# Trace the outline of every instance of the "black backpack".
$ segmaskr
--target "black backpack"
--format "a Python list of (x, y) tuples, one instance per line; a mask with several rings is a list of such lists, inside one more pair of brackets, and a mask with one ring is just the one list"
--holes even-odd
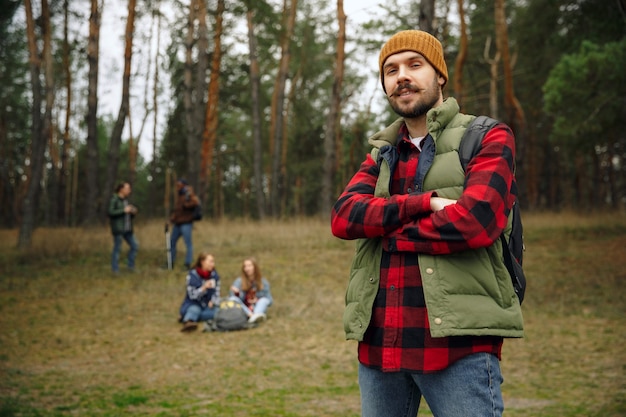
[[(511, 277), (514, 289), (521, 305), (524, 298), (526, 286), (526, 279), (522, 267), (523, 253), (525, 249), (523, 241), (523, 227), (520, 214), (519, 203), (516, 199), (511, 210), (511, 217), (512, 227), (508, 242), (503, 232), (500, 238), (503, 246), (504, 260), (508, 271)], [(485, 134), (499, 122), (492, 118), (485, 116), (478, 116), (468, 127), (463, 136), (459, 148), (459, 155), (462, 167), (465, 170), (468, 163), (479, 151)]]
[(194, 207), (193, 212), (193, 221), (197, 221), (201, 220), (203, 216), (202, 207), (200, 203), (199, 203)]

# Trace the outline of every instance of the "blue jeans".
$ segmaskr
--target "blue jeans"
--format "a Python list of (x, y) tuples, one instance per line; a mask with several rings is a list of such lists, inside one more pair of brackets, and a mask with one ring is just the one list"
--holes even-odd
[(179, 238), (182, 236), (186, 248), (185, 265), (190, 266), (192, 262), (193, 253), (192, 234), (192, 223), (186, 223), (182, 224), (177, 224), (173, 226), (171, 238), (171, 257), (172, 265), (174, 265), (176, 254), (176, 244)]
[(198, 305), (192, 305), (188, 307), (183, 318), (183, 322), (191, 321), (193, 322), (197, 322), (211, 320), (213, 319), (216, 311), (216, 307), (210, 308), (203, 308)]
[(113, 235), (114, 244), (111, 259), (111, 265), (113, 272), (119, 272), (119, 258), (122, 244), (122, 240), (125, 240), (128, 244), (130, 248), (129, 251), (127, 261), (128, 268), (133, 269), (135, 265), (135, 261), (136, 255), (138, 251), (138, 244), (132, 232), (126, 232), (122, 234), (117, 234)]
[(359, 365), (359, 382), (361, 393), (362, 417), (416, 417), (422, 396), (423, 396), (435, 417), (498, 417), (502, 416), (504, 406), (500, 386), (503, 380), (500, 370), (499, 362), (496, 356), (486, 353), (476, 353), (461, 359), (442, 371), (430, 374), (413, 374), (406, 372), (385, 373)]
[(270, 305), (270, 299), (266, 297), (262, 297), (258, 299), (252, 312), (249, 307), (245, 305), (245, 304), (238, 296), (232, 296), (228, 298), (239, 303), (248, 316), (250, 316), (254, 313), (255, 314), (265, 314), (267, 310)]

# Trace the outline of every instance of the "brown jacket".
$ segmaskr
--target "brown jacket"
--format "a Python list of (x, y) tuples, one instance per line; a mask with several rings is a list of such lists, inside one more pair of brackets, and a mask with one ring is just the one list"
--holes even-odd
[(176, 200), (174, 209), (170, 216), (171, 223), (176, 224), (184, 224), (193, 222), (194, 208), (199, 204), (199, 200), (193, 191), (192, 187), (188, 186), (185, 189), (187, 193), (178, 194)]

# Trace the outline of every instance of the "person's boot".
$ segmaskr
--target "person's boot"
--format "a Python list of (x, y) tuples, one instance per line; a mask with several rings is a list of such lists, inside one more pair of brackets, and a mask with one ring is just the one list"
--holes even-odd
[(182, 332), (191, 332), (196, 330), (198, 326), (198, 325), (196, 322), (188, 321), (183, 324), (181, 331)]

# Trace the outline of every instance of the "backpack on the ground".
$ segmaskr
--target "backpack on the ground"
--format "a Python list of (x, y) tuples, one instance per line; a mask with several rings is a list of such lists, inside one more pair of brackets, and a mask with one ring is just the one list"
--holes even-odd
[(223, 299), (220, 303), (211, 326), (211, 330), (216, 331), (227, 331), (242, 330), (254, 327), (252, 324), (248, 323), (248, 317), (241, 304), (234, 300), (228, 299)]
[[(525, 249), (523, 241), (523, 229), (518, 200), (516, 199), (511, 210), (509, 217), (511, 224), (511, 230), (508, 240), (504, 233), (500, 237), (503, 247), (504, 261), (512, 280), (513, 286), (521, 305), (524, 298), (526, 286), (526, 279), (522, 267), (523, 253)], [(484, 137), (489, 130), (499, 123), (497, 120), (486, 116), (479, 116), (472, 121), (466, 130), (461, 140), (459, 148), (459, 157), (464, 171), (469, 162), (479, 151)]]

